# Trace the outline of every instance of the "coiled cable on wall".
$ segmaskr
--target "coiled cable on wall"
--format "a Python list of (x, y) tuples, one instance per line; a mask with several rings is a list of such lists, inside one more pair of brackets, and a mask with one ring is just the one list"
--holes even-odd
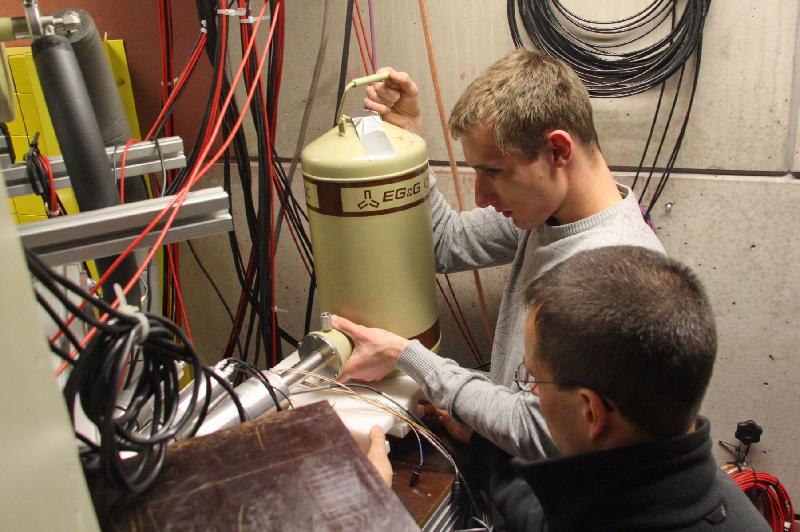
[(791, 500), (785, 488), (775, 476), (765, 472), (756, 472), (753, 468), (738, 466), (734, 464), (729, 464), (723, 468), (739, 486), (763, 514), (773, 531), (778, 532), (795, 532), (795, 516)]
[[(598, 21), (580, 17), (565, 7), (561, 0), (517, 0), (520, 18), (534, 45), (543, 52), (558, 58), (570, 65), (583, 81), (592, 97), (614, 98), (640, 93), (659, 85), (677, 71), (700, 46), (704, 26), (711, 0), (687, 0), (681, 13), (668, 33), (651, 43), (641, 42), (665, 21), (673, 10), (677, 10), (678, 0), (653, 0), (647, 7), (628, 17), (610, 21)], [(524, 47), (517, 24), (514, 0), (507, 0), (508, 21), (515, 47)]]

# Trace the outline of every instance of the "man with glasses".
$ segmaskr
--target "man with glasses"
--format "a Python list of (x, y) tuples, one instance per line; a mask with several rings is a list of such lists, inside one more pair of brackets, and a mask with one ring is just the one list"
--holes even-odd
[(535, 279), (527, 292), (531, 307), (525, 321), (525, 355), (515, 377), (518, 386), (532, 397), (542, 413), (554, 441), (563, 456), (525, 465), (478, 435), (469, 443), (478, 460), (473, 475), (503, 516), (508, 530), (656, 530), (767, 531), (770, 527), (741, 490), (713, 461), (709, 421), (697, 415), (711, 376), (717, 348), (716, 330), (711, 307), (699, 280), (686, 266), (652, 251), (637, 247), (615, 246), (581, 252)]

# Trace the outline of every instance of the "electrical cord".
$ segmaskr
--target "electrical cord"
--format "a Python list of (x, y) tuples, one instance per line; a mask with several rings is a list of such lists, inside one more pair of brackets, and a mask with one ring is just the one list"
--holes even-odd
[(794, 532), (796, 518), (791, 500), (786, 489), (777, 477), (765, 472), (756, 472), (753, 468), (734, 464), (727, 464), (724, 469), (757, 507), (761, 510), (773, 531), (778, 532)]
[[(640, 93), (658, 85), (675, 73), (700, 46), (702, 33), (711, 0), (688, 0), (671, 31), (653, 43), (643, 44), (637, 49), (631, 49), (630, 45), (642, 39), (662, 23), (671, 9), (677, 9), (678, 0), (655, 0), (634, 15), (620, 20), (605, 22), (583, 19), (567, 9), (561, 0), (517, 0), (520, 18), (534, 45), (544, 52), (562, 60), (572, 67), (585, 84), (592, 97), (619, 97)], [(524, 47), (517, 24), (514, 0), (507, 0), (507, 19), (516, 48)], [(630, 38), (609, 44), (595, 36), (613, 34), (622, 35), (634, 32)], [(641, 31), (650, 25), (650, 31)]]
[(40, 133), (36, 132), (29, 144), (29, 150), (25, 156), (26, 173), (30, 184), (35, 194), (42, 199), (46, 213), (50, 217), (66, 214), (66, 210), (57, 195), (55, 185), (53, 173), (48, 160), (40, 151), (38, 144)]
[(282, 411), (276, 392), (280, 394), (286, 400), (291, 408), (294, 408), (289, 397), (284, 394), (280, 389), (276, 389), (263, 373), (254, 365), (242, 360), (234, 358), (222, 359), (228, 364), (232, 365), (236, 368), (237, 372), (234, 376), (233, 382), (237, 384), (246, 377), (256, 378), (265, 388), (273, 401), (277, 411)]
[[(211, 286), (221, 304), (224, 308), (232, 324), (234, 321), (234, 316), (228, 304), (224, 298), (219, 287), (210, 274), (201, 260), (191, 241), (187, 241), (187, 244), (192, 255), (204, 276)], [(237, 337), (237, 346), (240, 356), (242, 355), (243, 351), (241, 344)]]
[[(208, 398), (200, 407), (199, 419), (194, 420), (201, 381), (208, 387), (212, 377), (233, 397), (241, 419), (246, 419), (244, 411), (230, 384), (202, 363), (183, 330), (171, 321), (154, 314), (114, 308), (103, 300), (87, 292), (70, 280), (49, 269), (33, 252), (25, 250), (29, 271), (39, 283), (36, 289), (37, 300), (51, 318), (64, 332), (64, 337), (79, 349), (80, 357), (69, 362), (72, 368), (62, 392), (74, 425), (75, 407), (78, 401), (86, 416), (99, 430), (99, 443), (82, 434), (75, 435), (89, 446), (82, 454), (84, 458), (97, 457), (104, 474), (112, 485), (137, 493), (147, 488), (155, 479), (163, 464), (166, 447), (185, 428), (191, 426), (191, 433), (195, 432), (204, 418), (209, 403)], [(88, 344), (82, 345), (60, 318), (39, 288), (44, 288), (83, 322), (96, 325), (97, 332)], [(179, 368), (185, 364), (191, 368), (195, 377), (191, 386), (191, 396), (185, 411), (179, 412)], [(51, 349), (56, 355), (69, 360), (69, 355), (51, 341)], [(68, 294), (82, 298), (88, 308), (79, 308)], [(110, 318), (105, 324), (94, 317), (95, 312), (105, 312)], [(138, 358), (138, 366), (135, 370), (131, 361)]]
[(480, 365), (484, 364), (483, 360), (459, 303), (449, 278), (449, 275), (445, 274), (445, 278), (449, 288), (450, 294), (453, 299), (452, 304), (440, 282), (437, 276), (436, 283), (444, 300), (448, 307), (454, 320), (474, 357), (476, 362)]

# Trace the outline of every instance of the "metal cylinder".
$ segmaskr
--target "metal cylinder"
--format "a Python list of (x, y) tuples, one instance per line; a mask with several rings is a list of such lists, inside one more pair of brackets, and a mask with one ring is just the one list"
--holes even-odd
[[(244, 410), (248, 420), (255, 419), (274, 407), (275, 403), (263, 383), (257, 377), (252, 377), (235, 388), (235, 392)], [(207, 435), (222, 429), (236, 426), (240, 421), (236, 405), (230, 397), (224, 397), (215, 408), (208, 413), (203, 423), (196, 433), (197, 436)], [(289, 397), (289, 390), (279, 375), (270, 371), (264, 370), (262, 374), (270, 383), (273, 387), (279, 402)]]
[[(35, 40), (32, 45), (32, 53), (39, 79), (80, 211), (88, 211), (119, 204), (120, 199), (107, 158), (103, 141), (87, 89), (71, 45), (64, 37), (57, 35), (48, 35)], [(134, 257), (128, 256), (105, 285), (109, 288), (115, 282), (123, 285), (134, 276), (137, 266)], [(106, 271), (115, 257), (98, 258), (96, 262), (101, 274)], [(139, 290), (137, 285), (129, 296), (129, 300), (138, 302)], [(105, 300), (113, 300), (114, 292), (106, 288), (104, 295)]]
[(337, 314), (367, 326), (383, 328), (410, 339), (417, 339), (428, 348), (438, 349), (440, 334), (435, 287), (435, 270), (430, 212), (427, 152), (424, 139), (388, 123), (382, 123), (390, 150), (372, 154), (359, 138), (352, 120), (346, 117), (339, 128), (334, 128), (307, 146), (301, 158), (317, 278), (320, 310)]

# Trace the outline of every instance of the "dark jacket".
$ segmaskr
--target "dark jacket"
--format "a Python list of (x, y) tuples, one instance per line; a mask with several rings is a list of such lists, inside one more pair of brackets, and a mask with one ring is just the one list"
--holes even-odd
[(765, 520), (732, 479), (717, 466), (711, 454), (710, 425), (707, 419), (699, 418), (694, 432), (673, 439), (522, 465), (480, 437), (473, 438), (471, 445), (482, 465), (474, 473), (482, 477), (480, 483), (505, 520), (508, 530), (545, 531), (580, 531), (584, 530), (611, 531), (638, 530), (742, 531), (753, 532), (770, 530)]

